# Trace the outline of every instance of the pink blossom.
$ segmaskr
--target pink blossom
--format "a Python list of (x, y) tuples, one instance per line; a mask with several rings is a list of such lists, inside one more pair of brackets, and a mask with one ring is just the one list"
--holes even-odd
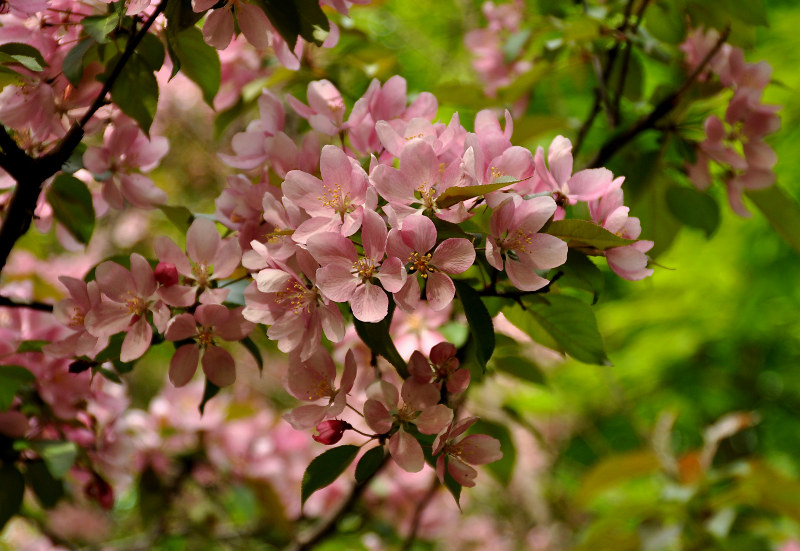
[(356, 160), (349, 157), (338, 147), (331, 145), (325, 145), (322, 150), (320, 165), (322, 180), (300, 170), (293, 170), (288, 173), (281, 188), (288, 199), (306, 211), (312, 217), (297, 228), (292, 238), (303, 245), (311, 235), (318, 232), (331, 231), (338, 232), (345, 236), (351, 235), (360, 229), (364, 208), (374, 210), (377, 205), (377, 194), (368, 184), (367, 175)]
[[(627, 239), (637, 239), (642, 231), (638, 218), (628, 216), (629, 208), (623, 205), (623, 191), (617, 188), (604, 196), (589, 203), (590, 214), (593, 220), (611, 232)], [(610, 268), (621, 277), (633, 281), (640, 280), (653, 274), (653, 269), (647, 268), (648, 258), (646, 254), (654, 245), (653, 241), (640, 240), (630, 245), (608, 249), (604, 252)]]
[(457, 351), (454, 345), (448, 342), (440, 342), (431, 349), (428, 360), (421, 352), (416, 351), (412, 354), (408, 365), (411, 376), (420, 383), (433, 383), (439, 386), (443, 383), (450, 394), (457, 394), (463, 392), (467, 387), (470, 381), (470, 372), (466, 369), (460, 369), (459, 361), (456, 356)]
[(161, 290), (162, 295), (176, 305), (187, 306), (193, 303), (196, 292), (200, 290), (199, 303), (222, 303), (228, 295), (228, 289), (215, 286), (217, 281), (229, 277), (240, 264), (241, 250), (237, 241), (232, 238), (221, 239), (214, 223), (206, 218), (195, 218), (187, 232), (186, 248), (188, 256), (168, 237), (162, 236), (156, 239), (154, 248), (160, 261), (169, 263), (175, 266), (178, 272), (184, 279), (184, 284), (166, 287)]
[(404, 381), (399, 394), (395, 386), (384, 380), (373, 383), (367, 390), (368, 399), (364, 405), (365, 419), (370, 428), (379, 434), (386, 434), (396, 427), (396, 431), (389, 438), (389, 450), (396, 463), (403, 469), (409, 472), (418, 472), (423, 468), (424, 460), (422, 449), (417, 439), (408, 432), (409, 425), (414, 425), (423, 434), (435, 434), (445, 428), (453, 418), (453, 411), (444, 404), (438, 404), (440, 394), (435, 385), (417, 382), (414, 378), (409, 378)]
[(345, 360), (345, 365), (338, 389), (334, 385), (336, 370), (333, 359), (329, 353), (320, 347), (304, 362), (296, 354), (291, 357), (286, 382), (286, 389), (297, 399), (309, 402), (316, 402), (320, 400), (327, 400), (326, 404), (310, 404), (298, 406), (282, 417), (296, 429), (302, 430), (317, 426), (323, 419), (337, 417), (343, 412), (346, 405), (347, 395), (352, 389), (356, 374), (356, 362), (352, 351), (348, 351)]
[(269, 46), (269, 32), (272, 28), (264, 11), (255, 5), (248, 4), (241, 0), (226, 0), (225, 4), (216, 8), (219, 0), (192, 0), (194, 12), (202, 12), (215, 7), (208, 16), (203, 27), (203, 35), (205, 42), (219, 50), (224, 50), (230, 43), (234, 34), (234, 19), (247, 40), (258, 50), (266, 50)]
[(169, 310), (159, 293), (153, 270), (147, 260), (134, 252), (130, 258), (131, 269), (127, 270), (115, 262), (108, 261), (99, 265), (96, 270), (96, 279), (101, 292), (108, 298), (93, 306), (85, 316), (84, 325), (89, 333), (100, 338), (105, 338), (120, 332), (126, 333), (121, 349), (120, 359), (125, 362), (134, 360), (142, 356), (149, 347), (153, 332), (151, 325), (147, 320), (147, 313), (152, 311), (154, 324), (159, 331), (163, 331), (168, 320)]
[(243, 260), (244, 266), (251, 270), (258, 270), (254, 277), (254, 281), (245, 291), (246, 306), (243, 312), (245, 318), (254, 322), (269, 325), (267, 335), (270, 339), (278, 341), (278, 348), (284, 352), (299, 350), (301, 360), (307, 360), (319, 348), (322, 331), (332, 342), (340, 342), (344, 335), (344, 321), (337, 307), (321, 295), (318, 288), (314, 285), (315, 275), (319, 265), (306, 251), (299, 251), (296, 256), (297, 264), (294, 268), (270, 259), (270, 254), (264, 245), (253, 240), (253, 249)]
[(438, 456), (436, 466), (436, 471), (440, 481), (444, 483), (445, 468), (458, 484), (468, 487), (474, 487), (477, 471), (470, 465), (480, 465), (493, 462), (502, 458), (499, 440), (487, 435), (477, 434), (464, 437), (464, 432), (477, 420), (476, 416), (454, 423), (444, 432), (436, 437), (433, 446), (433, 454)]
[(245, 320), (241, 314), (243, 307), (231, 310), (219, 304), (200, 304), (193, 314), (181, 314), (170, 320), (165, 333), (165, 339), (172, 341), (194, 340), (194, 344), (185, 344), (177, 348), (170, 364), (169, 376), (174, 386), (182, 386), (188, 383), (194, 375), (198, 362), (202, 362), (204, 373), (213, 384), (223, 387), (234, 383), (236, 376), (234, 359), (229, 352), (216, 344), (215, 338), (230, 341), (239, 341), (248, 335), (254, 327), (253, 323)]
[(73, 334), (62, 340), (51, 342), (43, 348), (44, 352), (51, 355), (63, 357), (67, 356), (86, 356), (93, 358), (108, 345), (108, 337), (98, 337), (88, 332), (84, 324), (86, 316), (91, 309), (100, 304), (101, 300), (100, 290), (96, 281), (86, 282), (67, 276), (60, 276), (59, 280), (68, 290), (70, 297), (56, 303), (53, 313), (58, 321), (69, 328), (75, 330)]
[(355, 318), (365, 322), (377, 322), (383, 319), (388, 311), (388, 298), (385, 291), (377, 285), (379, 280), (388, 292), (398, 292), (405, 283), (406, 275), (400, 259), (392, 257), (384, 260), (388, 232), (384, 220), (372, 210), (364, 210), (361, 237), (365, 255), (359, 256), (352, 241), (336, 233), (318, 233), (309, 238), (308, 249), (322, 266), (317, 272), (317, 285), (325, 296), (335, 302), (349, 302)]
[(345, 104), (341, 95), (334, 85), (328, 80), (312, 81), (308, 85), (307, 96), (309, 105), (304, 104), (289, 94), (285, 97), (287, 101), (297, 114), (306, 119), (314, 130), (326, 135), (335, 136), (345, 128), (343, 124), (345, 109)]
[[(406, 264), (406, 271), (410, 274), (419, 274), (426, 283), (426, 295), (428, 303), (434, 310), (440, 310), (449, 305), (455, 295), (455, 287), (448, 274), (457, 274), (465, 272), (475, 260), (475, 249), (469, 240), (461, 238), (449, 238), (436, 246), (437, 232), (433, 222), (424, 216), (414, 214), (405, 218), (401, 229), (394, 228), (389, 233), (387, 244), (387, 254), (398, 258)], [(412, 275), (395, 295), (398, 306), (412, 312), (420, 300), (420, 286), (418, 278)]]
[(106, 202), (114, 208), (122, 209), (126, 200), (139, 208), (151, 208), (166, 201), (166, 194), (155, 186), (151, 180), (136, 170), (147, 172), (155, 168), (169, 149), (167, 138), (155, 136), (148, 140), (135, 122), (126, 118), (118, 118), (115, 123), (106, 129), (103, 147), (92, 146), (87, 149), (83, 157), (84, 166), (96, 176), (111, 176), (103, 181), (102, 195)]
[(568, 248), (566, 243), (556, 237), (538, 232), (556, 211), (556, 202), (550, 197), (536, 197), (525, 200), (516, 195), (504, 200), (493, 212), (490, 221), (490, 231), (486, 244), (486, 259), (497, 270), (505, 270), (511, 282), (518, 288), (525, 291), (534, 291), (545, 286), (549, 281), (538, 275), (535, 270), (547, 270), (561, 265), (566, 262)]

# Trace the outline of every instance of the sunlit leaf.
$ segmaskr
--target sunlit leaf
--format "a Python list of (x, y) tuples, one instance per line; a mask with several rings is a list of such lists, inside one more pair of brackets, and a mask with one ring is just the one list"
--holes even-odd
[(567, 242), (570, 247), (588, 247), (602, 251), (614, 247), (629, 245), (636, 241), (617, 236), (604, 228), (590, 221), (577, 219), (553, 221), (544, 232), (560, 238)]
[(0, 365), (0, 411), (7, 411), (9, 408), (18, 390), (25, 385), (35, 382), (35, 376), (27, 368), (16, 365)]
[(94, 230), (95, 222), (95, 213), (91, 194), (84, 182), (68, 174), (60, 174), (54, 180), (47, 193), (47, 199), (53, 210), (53, 215), (80, 243), (88, 244)]
[(327, 486), (336, 480), (348, 467), (356, 456), (360, 448), (354, 445), (343, 445), (328, 450), (313, 459), (306, 469), (301, 483), (301, 500), (304, 504), (309, 496), (318, 490)]

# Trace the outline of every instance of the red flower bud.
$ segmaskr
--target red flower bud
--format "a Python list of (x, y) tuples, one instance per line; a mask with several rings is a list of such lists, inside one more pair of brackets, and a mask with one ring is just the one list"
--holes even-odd
[(326, 445), (333, 445), (340, 441), (345, 431), (353, 427), (345, 421), (335, 419), (333, 420), (327, 420), (320, 423), (315, 427), (318, 434), (311, 436), (316, 441)]
[(166, 287), (174, 285), (178, 283), (178, 274), (176, 266), (174, 264), (165, 262), (159, 262), (154, 271), (155, 278), (157, 282)]
[(92, 472), (92, 477), (84, 490), (87, 496), (96, 500), (104, 509), (109, 510), (114, 506), (114, 493), (112, 487), (101, 477), (96, 473)]

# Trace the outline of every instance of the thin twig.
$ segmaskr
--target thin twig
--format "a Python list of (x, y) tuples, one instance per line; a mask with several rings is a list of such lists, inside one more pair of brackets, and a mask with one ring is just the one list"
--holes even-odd
[(369, 484), (388, 462), (389, 456), (386, 452), (384, 458), (380, 466), (370, 476), (353, 486), (350, 493), (337, 509), (326, 518), (314, 527), (308, 534), (298, 538), (286, 548), (286, 551), (306, 551), (311, 549), (316, 545), (327, 538), (335, 532), (338, 522), (348, 513), (352, 510)]
[(435, 474), (427, 491), (417, 505), (412, 519), (412, 523), (408, 534), (401, 548), (402, 551), (406, 551), (410, 549), (416, 539), (423, 513), (440, 487), (442, 487), (436, 475)]
[[(616, 119), (619, 120), (620, 108), (620, 104), (628, 74), (633, 47), (632, 41), (628, 40), (623, 56), (622, 66), (616, 88), (612, 109)], [(631, 28), (631, 33), (636, 34), (643, 19), (644, 13), (648, 5), (650, 0), (643, 0), (637, 12), (635, 21)]]
[(666, 97), (646, 116), (641, 118), (626, 130), (615, 135), (604, 144), (593, 161), (589, 164), (589, 168), (603, 167), (611, 157), (620, 149), (643, 131), (654, 128), (657, 122), (672, 111), (678, 104), (680, 99), (689, 89), (703, 71), (725, 42), (730, 32), (730, 27), (723, 32), (714, 46), (703, 59), (696, 69), (686, 79), (678, 90)]
[(46, 312), (53, 312), (53, 305), (39, 302), (30, 302), (28, 303), (16, 302), (8, 298), (9, 297), (0, 296), (0, 307), (24, 308), (34, 310)]

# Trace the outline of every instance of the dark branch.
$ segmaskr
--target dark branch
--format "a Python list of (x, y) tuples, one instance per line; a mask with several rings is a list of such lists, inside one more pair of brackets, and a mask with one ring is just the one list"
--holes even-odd
[[(619, 77), (615, 90), (614, 100), (612, 107), (612, 111), (617, 119), (619, 118), (621, 100), (628, 74), (633, 47), (632, 41), (628, 41), (623, 55), (623, 59)], [(649, 4), (649, 0), (643, 0), (637, 12), (635, 21), (631, 29), (631, 34), (636, 34), (643, 19), (644, 13)]]
[(23, 308), (46, 312), (53, 312), (53, 305), (39, 302), (32, 302), (28, 303), (16, 302), (4, 296), (0, 296), (0, 307), (4, 307)]
[(286, 551), (306, 551), (312, 549), (320, 542), (327, 538), (335, 532), (338, 522), (348, 513), (352, 510), (369, 484), (388, 462), (389, 456), (386, 452), (383, 461), (377, 470), (371, 475), (361, 482), (354, 485), (350, 493), (341, 505), (303, 537), (299, 538), (293, 543), (286, 548)]
[(132, 36), (126, 45), (125, 50), (107, 78), (102, 89), (88, 110), (78, 122), (73, 124), (65, 136), (52, 151), (38, 158), (32, 158), (20, 149), (4, 128), (0, 132), (0, 147), (5, 155), (0, 156), (0, 164), (16, 181), (16, 187), (0, 229), (0, 272), (4, 268), (9, 255), (19, 238), (27, 232), (33, 218), (35, 209), (45, 181), (58, 172), (83, 138), (85, 126), (100, 107), (105, 104), (107, 95), (127, 63), (155, 20), (165, 9), (167, 0), (162, 0), (139, 32)]
[(705, 69), (707, 65), (720, 49), (728, 37), (730, 31), (728, 27), (722, 34), (714, 46), (704, 58), (698, 66), (687, 78), (678, 90), (666, 97), (646, 116), (640, 119), (626, 130), (615, 135), (604, 144), (593, 161), (589, 164), (589, 168), (603, 167), (615, 153), (634, 138), (644, 131), (654, 128), (659, 121), (676, 107), (682, 97)]

